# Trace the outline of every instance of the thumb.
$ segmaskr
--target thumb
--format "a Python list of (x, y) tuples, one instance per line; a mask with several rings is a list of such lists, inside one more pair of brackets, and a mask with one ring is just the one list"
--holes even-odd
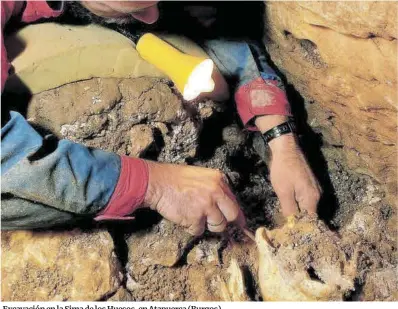
[(281, 205), (282, 213), (285, 217), (292, 215), (298, 212), (298, 205), (295, 199), (294, 192), (290, 193), (277, 194), (279, 200)]

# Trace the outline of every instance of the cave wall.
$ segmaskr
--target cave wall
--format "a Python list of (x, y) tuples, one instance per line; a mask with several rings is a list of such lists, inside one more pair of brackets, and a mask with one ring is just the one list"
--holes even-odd
[[(372, 176), (386, 189), (388, 198), (393, 202), (397, 192), (397, 151), (396, 147), (397, 129), (397, 3), (389, 2), (303, 2), (265, 2), (265, 43), (272, 60), (296, 89), (304, 97), (308, 123), (314, 131), (322, 134), (325, 146), (342, 148), (348, 166), (358, 172)], [(293, 109), (297, 103), (292, 101)]]

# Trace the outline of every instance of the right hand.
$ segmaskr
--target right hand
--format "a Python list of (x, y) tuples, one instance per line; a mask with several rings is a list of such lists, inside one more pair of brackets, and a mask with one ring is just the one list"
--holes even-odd
[(193, 235), (202, 235), (206, 227), (213, 232), (221, 232), (225, 230), (228, 222), (234, 222), (243, 227), (246, 223), (243, 213), (238, 204), (225, 179), (225, 176), (220, 171), (201, 167), (157, 163), (147, 160), (149, 172), (149, 180), (147, 192), (143, 204), (160, 213), (165, 218), (177, 224), (187, 228), (188, 232)]

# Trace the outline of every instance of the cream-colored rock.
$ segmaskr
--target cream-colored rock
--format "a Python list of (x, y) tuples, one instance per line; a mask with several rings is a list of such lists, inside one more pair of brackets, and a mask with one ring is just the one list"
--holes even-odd
[(220, 262), (219, 253), (222, 242), (217, 239), (207, 239), (203, 240), (192, 249), (187, 256), (187, 265), (207, 265), (211, 267), (214, 266), (219, 266)]
[[(152, 265), (160, 265), (170, 267), (174, 266), (178, 262), (187, 246), (194, 238), (181, 227), (163, 218), (159, 223), (148, 230), (135, 233), (128, 238), (127, 243), (130, 249), (128, 258), (130, 266), (135, 265), (141, 268), (147, 268)], [(136, 272), (138, 269), (132, 269), (132, 273)]]
[(397, 3), (356, 1), (352, 2), (308, 2), (270, 2), (266, 1), (266, 44), (272, 59), (296, 88), (311, 104), (307, 104), (308, 122), (315, 130), (322, 133), (326, 145), (336, 145), (342, 148), (349, 166), (359, 172), (367, 174), (373, 177), (388, 190), (391, 202), (396, 197), (397, 162), (396, 158), (397, 122), (397, 46), (396, 42), (397, 24)]
[(264, 300), (283, 301), (289, 301), (342, 300), (346, 293), (354, 289), (354, 279), (356, 275), (356, 262), (354, 258), (349, 262), (339, 242), (323, 223), (312, 216), (300, 215), (292, 218), (281, 228), (270, 231), (264, 228), (257, 229), (256, 239), (259, 255), (259, 268), (258, 277), (261, 293)]
[(153, 134), (152, 129), (150, 126), (146, 125), (134, 125), (130, 131), (130, 140), (131, 146), (130, 144), (129, 152), (130, 156), (137, 157), (138, 157), (146, 151), (149, 147), (151, 145), (154, 143), (154, 138)]
[(226, 281), (220, 278), (220, 290), (221, 298), (225, 301), (248, 301), (250, 300), (247, 294), (246, 290), (246, 286), (243, 273), (238, 263), (235, 259), (231, 259), (229, 268), (227, 270), (228, 278)]
[(1, 272), (2, 276), (1, 285), (1, 301), (95, 301), (115, 292), (121, 284), (122, 276), (119, 263), (114, 252), (114, 245), (109, 233), (102, 231), (95, 231), (90, 233), (74, 230), (70, 232), (36, 232), (24, 231), (2, 232), (1, 239)]
[[(7, 38), (5, 44), (15, 72), (10, 76), (6, 86), (7, 90), (14, 91), (19, 91), (21, 81), (34, 94), (76, 81), (99, 77), (134, 78), (146, 76), (167, 78), (164, 74), (151, 64), (143, 60), (135, 49), (135, 44), (123, 35), (116, 32), (96, 25), (82, 26), (62, 25), (55, 23), (42, 23), (25, 27), (13, 35)], [(167, 35), (162, 38), (185, 53), (205, 57), (206, 53), (198, 46), (186, 38)], [(228, 86), (218, 70), (215, 70), (213, 76), (216, 82), (216, 89), (208, 97), (220, 101), (228, 98)]]
[[(95, 77), (136, 77), (145, 76), (164, 77), (158, 70), (140, 58), (131, 41), (119, 33), (96, 25), (82, 26), (61, 25), (56, 23), (44, 23), (25, 27), (6, 40), (6, 47), (16, 73), (10, 76), (8, 87), (12, 87), (17, 82), (17, 78), (21, 79), (28, 87), (33, 94), (57, 87), (72, 82)], [(21, 45), (25, 47), (20, 51)]]

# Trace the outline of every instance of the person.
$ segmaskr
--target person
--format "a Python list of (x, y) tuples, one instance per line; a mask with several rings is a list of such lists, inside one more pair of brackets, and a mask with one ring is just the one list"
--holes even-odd
[[(245, 218), (225, 177), (220, 171), (201, 167), (166, 164), (128, 157), (86, 147), (68, 140), (60, 140), (55, 145), (42, 135), (18, 112), (10, 111), (1, 131), (2, 215), (2, 229), (41, 228), (73, 222), (80, 218), (93, 218), (98, 221), (107, 220), (129, 220), (136, 209), (147, 207), (158, 212), (167, 219), (186, 228), (191, 234), (200, 235), (207, 229), (213, 232), (222, 232), (230, 221), (245, 226)], [(319, 185), (298, 145), (293, 130), (288, 130), (278, 137), (274, 128), (282, 126), (291, 129), (289, 124), (290, 108), (281, 80), (267, 64), (263, 53), (243, 42), (209, 40), (204, 44), (209, 54), (223, 73), (238, 79), (235, 89), (235, 99), (238, 112), (247, 129), (275, 134), (268, 144), (271, 150), (270, 180), (280, 201), (283, 214), (288, 216), (300, 209), (315, 213), (321, 192)], [(1, 47), (1, 86), (2, 94), (10, 67), (4, 43), (4, 32), (11, 21), (30, 23), (47, 18), (57, 18), (62, 14), (68, 2), (42, 1), (1, 1), (2, 26)], [(123, 24), (136, 22), (154, 24), (159, 18), (158, 1), (81, 1), (79, 5), (93, 15), (107, 23)]]

